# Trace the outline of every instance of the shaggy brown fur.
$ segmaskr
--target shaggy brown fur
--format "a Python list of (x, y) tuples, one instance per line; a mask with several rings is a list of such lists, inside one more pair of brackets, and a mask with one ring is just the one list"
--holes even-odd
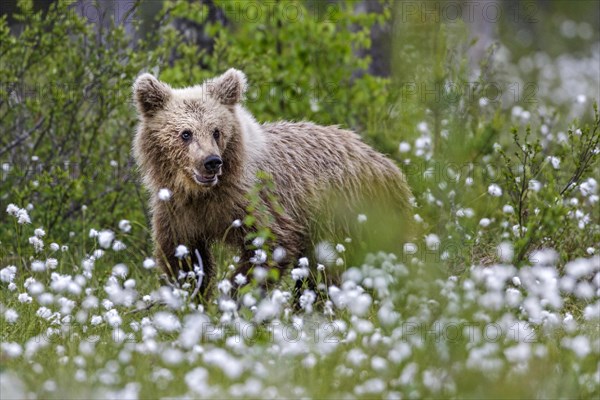
[[(313, 222), (325, 218), (334, 219), (333, 214), (340, 210), (355, 212), (351, 216), (356, 221), (356, 207), (377, 201), (390, 205), (397, 223), (402, 224), (409, 209), (410, 191), (401, 172), (394, 163), (362, 142), (355, 133), (333, 126), (325, 127), (306, 122), (297, 123), (283, 122), (259, 125), (240, 104), (246, 88), (245, 74), (231, 68), (224, 75), (200, 85), (184, 89), (173, 89), (149, 74), (141, 75), (134, 84), (134, 98), (141, 118), (134, 144), (134, 152), (145, 183), (151, 193), (151, 210), (153, 217), (153, 234), (156, 246), (156, 257), (165, 272), (175, 274), (181, 266), (174, 253), (177, 245), (184, 244), (193, 252), (197, 249), (202, 257), (206, 275), (202, 287), (206, 289), (215, 271), (209, 245), (221, 239), (240, 248), (242, 256), (236, 273), (246, 274), (252, 265), (249, 260), (253, 254), (246, 245), (247, 228), (230, 229), (232, 221), (245, 218), (249, 192), (257, 182), (256, 173), (263, 170), (271, 175), (281, 210), (276, 213), (272, 204), (265, 205), (271, 212), (271, 228), (279, 245), (286, 250), (287, 258), (279, 263), (284, 267), (307, 250), (318, 229), (329, 224)], [(216, 172), (208, 170), (205, 163), (211, 156), (222, 159), (222, 167)], [(168, 188), (173, 194), (169, 201), (159, 201), (157, 194), (161, 188)]]

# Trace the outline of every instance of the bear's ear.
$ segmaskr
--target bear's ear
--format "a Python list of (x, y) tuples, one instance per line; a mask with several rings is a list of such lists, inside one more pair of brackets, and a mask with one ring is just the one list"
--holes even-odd
[(147, 117), (154, 115), (155, 112), (161, 109), (165, 106), (171, 95), (171, 89), (168, 85), (161, 82), (152, 75), (148, 73), (144, 73), (138, 77), (134, 83), (133, 88), (134, 99), (139, 113)]
[(208, 93), (214, 97), (223, 104), (228, 105), (233, 105), (240, 102), (242, 100), (247, 88), (247, 80), (245, 74), (237, 69), (231, 68), (222, 75), (206, 83)]

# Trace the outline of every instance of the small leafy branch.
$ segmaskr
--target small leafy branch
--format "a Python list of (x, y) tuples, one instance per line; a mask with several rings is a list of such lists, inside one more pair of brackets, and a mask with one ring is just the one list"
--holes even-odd
[(580, 182), (583, 175), (591, 170), (597, 159), (600, 152), (600, 118), (598, 108), (598, 104), (594, 102), (594, 122), (592, 127), (586, 126), (580, 130), (580, 135), (576, 134), (577, 130), (569, 129), (568, 134), (569, 138), (569, 142), (573, 144), (571, 155), (573, 161), (576, 167), (571, 177), (560, 193), (563, 196), (567, 196)]
[(515, 211), (516, 224), (513, 228), (517, 237), (515, 245), (515, 262), (519, 264), (532, 249), (549, 241), (559, 242), (561, 237), (576, 237), (581, 228), (569, 220), (570, 212), (567, 203), (573, 189), (579, 186), (586, 175), (591, 172), (598, 159), (600, 152), (600, 121), (597, 104), (594, 104), (594, 120), (592, 126), (588, 125), (579, 129), (571, 128), (568, 133), (568, 142), (556, 152), (569, 162), (563, 165), (574, 165), (573, 170), (556, 171), (549, 167), (550, 162), (548, 152), (542, 145), (539, 138), (533, 140), (530, 126), (526, 126), (525, 133), (521, 139), (517, 128), (512, 129), (513, 142), (516, 148), (512, 155), (501, 149), (498, 150), (504, 164), (503, 172), (506, 189), (510, 197), (510, 204)]
[[(276, 242), (276, 238), (270, 227), (273, 225), (275, 216), (281, 214), (283, 210), (277, 199), (274, 182), (271, 175), (262, 171), (258, 171), (256, 177), (258, 180), (248, 195), (248, 204), (246, 207), (246, 215), (243, 221), (243, 224), (247, 232), (245, 237), (246, 245), (246, 251), (255, 253), (256, 260), (252, 263), (259, 264), (270, 267), (275, 266), (271, 252)], [(275, 280), (279, 280), (279, 271), (275, 268), (269, 268), (269, 278)], [(265, 258), (264, 261), (259, 259), (261, 255)]]
[(541, 169), (544, 160), (541, 154), (541, 147), (539, 138), (532, 143), (530, 143), (529, 139), (531, 135), (531, 128), (528, 124), (526, 128), (523, 140), (519, 139), (518, 129), (513, 127), (511, 131), (514, 143), (518, 149), (513, 153), (514, 158), (508, 155), (500, 148), (499, 152), (505, 163), (506, 167), (504, 171), (504, 176), (507, 184), (506, 186), (517, 215), (519, 228), (519, 236), (523, 238), (524, 232), (523, 227), (527, 224), (528, 216), (528, 209), (527, 198), (530, 190), (528, 181), (538, 174)]
[(246, 208), (247, 214), (243, 222), (249, 232), (245, 238), (250, 242), (257, 238), (261, 238), (263, 243), (276, 239), (269, 228), (273, 222), (273, 216), (269, 209), (271, 206), (276, 212), (281, 212), (281, 207), (278, 202), (275, 192), (274, 182), (271, 176), (260, 170), (257, 174), (257, 183), (248, 195), (248, 204)]

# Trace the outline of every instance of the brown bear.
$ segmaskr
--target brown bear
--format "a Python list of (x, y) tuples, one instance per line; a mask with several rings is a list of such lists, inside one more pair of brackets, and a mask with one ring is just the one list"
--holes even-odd
[[(175, 254), (177, 245), (185, 245), (192, 255), (200, 256), (204, 272), (201, 291), (205, 291), (216, 271), (210, 248), (213, 242), (222, 240), (237, 247), (241, 253), (237, 269), (232, 276), (246, 275), (256, 262), (255, 252), (248, 242), (248, 235), (254, 228), (245, 224), (233, 227), (231, 222), (245, 218), (250, 200), (248, 194), (257, 187), (259, 171), (270, 177), (277, 204), (273, 204), (272, 196), (259, 192), (259, 201), (274, 239), (273, 246), (279, 247), (277, 265), (283, 269), (306, 252), (319, 234), (328, 231), (329, 222), (350, 215), (355, 222), (360, 211), (375, 203), (387, 207), (381, 214), (385, 220), (383, 224), (407, 225), (411, 193), (402, 173), (393, 162), (364, 143), (356, 133), (333, 126), (324, 127), (308, 122), (280, 122), (259, 124), (241, 104), (247, 87), (246, 75), (235, 69), (230, 69), (222, 75), (193, 87), (174, 89), (147, 73), (138, 77), (133, 85), (134, 99), (139, 115), (139, 123), (132, 150), (151, 196), (150, 204), (156, 259), (164, 272), (174, 277), (187, 268)], [(171, 196), (166, 201), (159, 196), (160, 189), (168, 189)], [(395, 241), (396, 249), (402, 245)]]

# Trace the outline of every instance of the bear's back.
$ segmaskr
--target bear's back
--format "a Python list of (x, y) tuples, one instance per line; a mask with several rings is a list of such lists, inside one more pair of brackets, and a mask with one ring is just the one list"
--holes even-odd
[(264, 133), (265, 145), (263, 156), (258, 162), (258, 168), (272, 174), (282, 204), (298, 218), (310, 218), (311, 210), (320, 205), (319, 199), (330, 194), (340, 195), (350, 201), (361, 193), (369, 190), (369, 185), (382, 185), (385, 181), (401, 187), (388, 188), (400, 192), (400, 198), (409, 192), (401, 172), (393, 162), (363, 142), (356, 133), (333, 126), (321, 126), (308, 122), (278, 122), (263, 124), (261, 127)]

